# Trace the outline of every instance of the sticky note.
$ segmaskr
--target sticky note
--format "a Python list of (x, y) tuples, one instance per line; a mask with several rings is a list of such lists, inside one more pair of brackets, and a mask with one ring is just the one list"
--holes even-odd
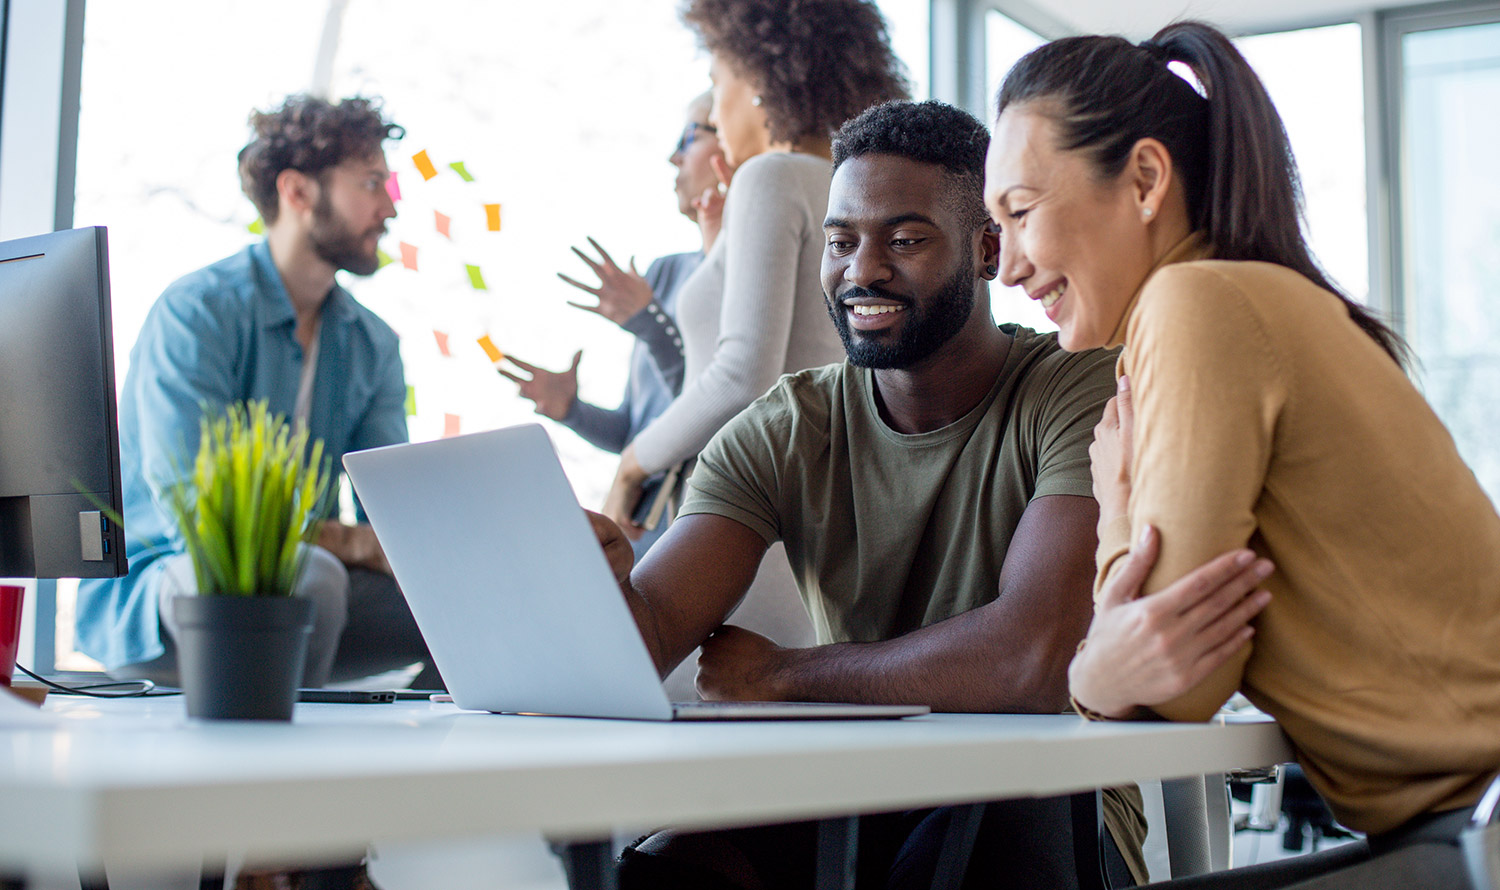
[(398, 180), (396, 172), (392, 171), (389, 176), (385, 184), (386, 189), (392, 201), (397, 202), (401, 200), (401, 194)]
[(265, 233), (265, 225), (263, 219), (258, 217), (248, 225), (247, 229), (250, 233), (258, 235)]
[(401, 261), (404, 267), (413, 271), (417, 271), (417, 258), (418, 248), (404, 241), (400, 243)]
[(377, 248), (377, 269), (382, 268), (395, 261), (390, 255), (383, 250)]
[(433, 179), (437, 174), (437, 171), (425, 150), (421, 150), (412, 156), (412, 160), (416, 167), (423, 177), (424, 181)]
[(472, 264), (467, 264), (466, 268), (472, 287), (477, 290), (488, 290), (487, 286), (482, 276), (480, 267)]
[(486, 211), (488, 231), (497, 232), (501, 231), (501, 205), (498, 203), (484, 205)]
[(446, 357), (451, 357), (451, 353), (449, 349), (449, 335), (445, 332), (434, 330), (433, 333), (441, 354)]
[(460, 416), (450, 413), (445, 413), (444, 418), (444, 426), (443, 437), (451, 437), (460, 435), (461, 421)]
[(450, 227), (451, 221), (450, 217), (438, 211), (434, 211), (435, 223), (435, 227), (438, 233), (445, 237), (451, 238)]
[(504, 354), (494, 343), (488, 334), (478, 337), (476, 342), (484, 351), (487, 356), (492, 362), (497, 363), (503, 360)]
[(466, 182), (473, 182), (474, 178), (466, 169), (464, 161), (456, 161), (447, 165), (452, 169)]
[(405, 413), (407, 417), (415, 416), (417, 412), (416, 405), (415, 388), (411, 385), (406, 385), (405, 409)]

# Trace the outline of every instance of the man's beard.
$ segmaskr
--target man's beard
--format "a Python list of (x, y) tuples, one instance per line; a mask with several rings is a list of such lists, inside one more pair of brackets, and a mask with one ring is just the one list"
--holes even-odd
[(356, 233), (336, 215), (328, 198), (328, 190), (324, 188), (314, 209), (312, 225), (308, 236), (315, 252), (319, 258), (337, 268), (362, 276), (373, 274), (380, 266), (378, 255), (375, 251), (366, 252), (364, 241), (371, 234), (384, 231), (383, 225), (376, 229)]
[[(904, 369), (927, 358), (955, 336), (968, 321), (975, 304), (972, 256), (966, 256), (953, 275), (927, 300), (925, 309), (920, 309), (910, 300), (878, 289), (853, 287), (834, 299), (825, 302), (843, 343), (849, 362), (855, 366), (876, 369)], [(897, 301), (905, 306), (903, 321), (894, 336), (890, 330), (858, 332), (851, 328), (844, 300), (856, 297), (871, 297)]]

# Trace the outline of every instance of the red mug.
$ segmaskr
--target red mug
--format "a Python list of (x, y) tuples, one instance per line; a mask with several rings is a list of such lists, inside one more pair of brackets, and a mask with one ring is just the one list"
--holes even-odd
[(10, 686), (20, 641), (24, 587), (0, 585), (0, 685)]

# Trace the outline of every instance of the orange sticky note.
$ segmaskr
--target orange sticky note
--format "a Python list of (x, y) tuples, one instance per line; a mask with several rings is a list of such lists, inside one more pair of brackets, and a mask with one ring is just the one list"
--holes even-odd
[(425, 150), (421, 150), (412, 156), (412, 161), (425, 180), (429, 180), (433, 178), (437, 175), (437, 171)]
[(404, 267), (413, 271), (417, 271), (417, 258), (418, 248), (414, 245), (404, 242), (400, 242), (401, 261)]
[(443, 437), (451, 437), (460, 435), (461, 420), (459, 416), (451, 413), (445, 413), (444, 418), (444, 428)]
[(501, 231), (501, 205), (498, 203), (484, 205), (487, 216), (487, 221), (488, 231), (497, 232)]
[(441, 354), (446, 357), (451, 357), (451, 353), (449, 349), (449, 335), (445, 332), (434, 330), (433, 333)]
[(484, 351), (487, 356), (492, 362), (497, 364), (504, 359), (504, 354), (494, 343), (488, 334), (478, 337), (476, 342)]
[(443, 236), (451, 239), (450, 229), (451, 219), (450, 217), (438, 211), (434, 211), (435, 221), (435, 227), (438, 233)]

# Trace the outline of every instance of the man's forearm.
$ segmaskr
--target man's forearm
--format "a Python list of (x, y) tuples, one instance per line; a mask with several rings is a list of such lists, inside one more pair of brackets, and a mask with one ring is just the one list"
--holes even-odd
[(993, 604), (894, 639), (875, 643), (847, 643), (777, 651), (767, 675), (767, 696), (795, 700), (926, 704), (939, 711), (1028, 712), (1053, 713), (1067, 708), (1067, 665), (1086, 629), (1086, 622), (1066, 622), (1051, 628), (1029, 628), (1036, 632), (1022, 637), (1003, 625), (1003, 616), (988, 613)]

